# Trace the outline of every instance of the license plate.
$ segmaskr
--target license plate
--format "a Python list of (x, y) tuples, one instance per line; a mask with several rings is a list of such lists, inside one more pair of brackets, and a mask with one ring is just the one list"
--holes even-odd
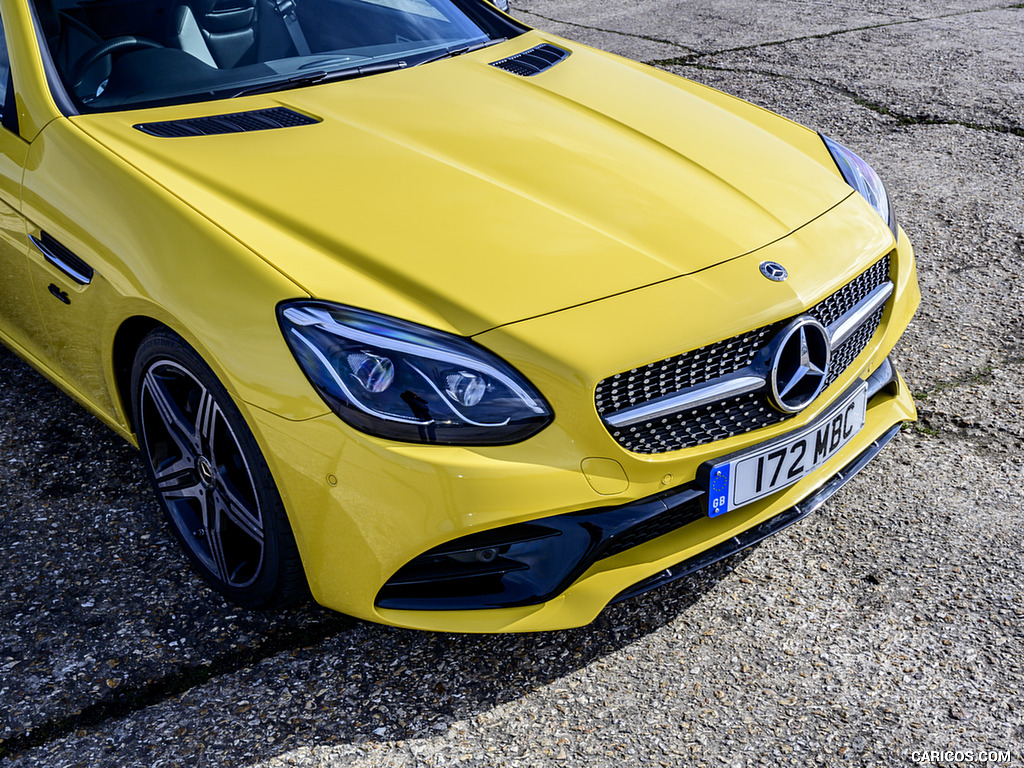
[(733, 454), (718, 462), (707, 465), (708, 515), (714, 517), (765, 497), (797, 482), (832, 457), (864, 427), (867, 401), (867, 385), (862, 383), (857, 389), (845, 397), (820, 418), (801, 430), (743, 452)]

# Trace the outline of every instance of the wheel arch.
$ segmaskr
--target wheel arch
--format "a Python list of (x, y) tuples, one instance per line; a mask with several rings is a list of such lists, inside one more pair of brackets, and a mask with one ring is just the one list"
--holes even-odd
[(136, 354), (144, 338), (156, 328), (169, 328), (165, 324), (151, 317), (138, 315), (127, 318), (121, 323), (114, 336), (112, 351), (112, 359), (117, 401), (123, 412), (129, 429), (135, 434), (136, 430), (131, 394), (132, 371)]
[(137, 426), (134, 422), (134, 408), (132, 400), (132, 377), (135, 360), (139, 349), (144, 339), (155, 330), (164, 329), (175, 335), (195, 351), (211, 370), (220, 383), (226, 388), (237, 406), (240, 402), (230, 379), (216, 362), (216, 360), (202, 344), (190, 334), (184, 333), (175, 325), (148, 315), (138, 314), (127, 318), (120, 324), (113, 338), (112, 359), (117, 401), (125, 415), (127, 426), (135, 434)]

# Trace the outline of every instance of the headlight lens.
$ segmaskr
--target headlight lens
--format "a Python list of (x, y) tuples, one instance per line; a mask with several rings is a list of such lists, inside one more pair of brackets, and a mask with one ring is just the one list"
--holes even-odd
[(898, 240), (897, 221), (892, 203), (880, 178), (870, 165), (848, 148), (822, 135), (824, 142), (846, 182), (864, 197), (880, 215)]
[(519, 442), (544, 428), (553, 418), (548, 404), (522, 376), (492, 353), (469, 340), (376, 313), (318, 301), (287, 302), (278, 309), (281, 326), (291, 350), (316, 390), (342, 419), (358, 429), (374, 435), (402, 441), (462, 445), (498, 445)]

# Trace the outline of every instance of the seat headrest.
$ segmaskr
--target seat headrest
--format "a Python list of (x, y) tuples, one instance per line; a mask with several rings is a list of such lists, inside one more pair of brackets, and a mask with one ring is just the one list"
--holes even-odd
[(205, 31), (215, 34), (232, 32), (249, 27), (254, 23), (257, 0), (193, 0), (187, 4), (191, 6), (198, 23)]

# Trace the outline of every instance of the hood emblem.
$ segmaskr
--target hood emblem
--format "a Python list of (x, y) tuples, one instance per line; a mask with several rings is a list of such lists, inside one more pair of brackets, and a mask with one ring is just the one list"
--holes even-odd
[(797, 413), (813, 401), (825, 386), (831, 358), (831, 344), (828, 332), (822, 324), (808, 316), (801, 316), (776, 337), (769, 378), (771, 397), (774, 406), (785, 413)]
[(779, 263), (772, 261), (765, 261), (760, 264), (760, 271), (765, 277), (773, 281), (778, 282), (785, 281), (788, 277), (788, 271)]

